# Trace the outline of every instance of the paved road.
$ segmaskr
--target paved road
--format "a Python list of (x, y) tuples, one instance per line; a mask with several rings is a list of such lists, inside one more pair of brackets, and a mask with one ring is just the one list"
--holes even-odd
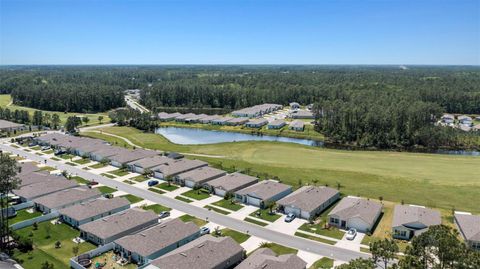
[(125, 102), (126, 100), (127, 105), (134, 109), (138, 110), (142, 113), (146, 113), (151, 112), (148, 109), (140, 104), (135, 100), (131, 97), (126, 95), (125, 98)]
[(31, 160), (42, 163), (47, 159), (47, 165), (55, 167), (60, 170), (65, 170), (89, 180), (93, 180), (110, 187), (138, 196), (142, 198), (183, 212), (190, 215), (206, 220), (211, 221), (219, 225), (223, 226), (261, 238), (267, 241), (273, 242), (293, 248), (310, 252), (331, 258), (336, 260), (345, 261), (361, 257), (366, 258), (370, 256), (367, 254), (353, 251), (293, 236), (274, 231), (260, 226), (239, 220), (211, 211), (201, 208), (161, 195), (120, 182), (68, 165), (39, 156), (4, 144), (0, 144), (0, 149), (9, 151)]

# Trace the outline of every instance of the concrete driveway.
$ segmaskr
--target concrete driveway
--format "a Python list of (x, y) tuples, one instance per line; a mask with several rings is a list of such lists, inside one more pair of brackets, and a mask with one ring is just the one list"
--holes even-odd
[(346, 232), (341, 241), (340, 239), (335, 245), (335, 246), (351, 250), (356, 251), (360, 251), (361, 243), (365, 235), (364, 233), (357, 232), (357, 234), (354, 240), (347, 240), (346, 237), (347, 233)]
[(285, 216), (283, 216), (271, 224), (267, 226), (270, 229), (287, 234), (292, 235), (294, 235), (298, 228), (302, 225), (308, 221), (299, 218), (295, 218), (292, 222), (289, 223), (285, 222)]

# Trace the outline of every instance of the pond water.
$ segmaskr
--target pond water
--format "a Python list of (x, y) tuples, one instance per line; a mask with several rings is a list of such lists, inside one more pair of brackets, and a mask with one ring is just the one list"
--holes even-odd
[(156, 128), (156, 133), (163, 136), (173, 143), (184, 145), (190, 145), (209, 144), (229, 142), (250, 141), (271, 141), (295, 143), (310, 146), (323, 146), (323, 142), (314, 140), (293, 138), (264, 135), (246, 134), (244, 133), (207, 130), (191, 128), (165, 127)]

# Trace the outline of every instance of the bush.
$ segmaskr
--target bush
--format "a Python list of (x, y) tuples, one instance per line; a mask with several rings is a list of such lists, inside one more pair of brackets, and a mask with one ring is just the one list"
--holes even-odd
[(33, 250), (33, 240), (29, 238), (21, 238), (18, 242), (18, 247), (17, 245), (18, 250), (24, 253), (28, 252), (29, 251)]

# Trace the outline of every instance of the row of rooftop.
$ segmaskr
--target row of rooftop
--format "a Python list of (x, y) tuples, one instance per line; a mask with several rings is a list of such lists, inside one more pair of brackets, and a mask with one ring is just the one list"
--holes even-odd
[[(480, 124), (478, 124), (474, 125), (474, 120), (472, 117), (465, 115), (460, 115), (456, 117), (454, 115), (450, 114), (444, 114), (441, 118), (441, 123), (449, 126), (453, 126), (459, 128), (460, 130), (467, 131), (480, 131)], [(474, 118), (476, 121), (480, 121), (480, 116), (478, 116)], [(459, 125), (455, 125), (455, 119), (457, 120), (458, 124)]]

